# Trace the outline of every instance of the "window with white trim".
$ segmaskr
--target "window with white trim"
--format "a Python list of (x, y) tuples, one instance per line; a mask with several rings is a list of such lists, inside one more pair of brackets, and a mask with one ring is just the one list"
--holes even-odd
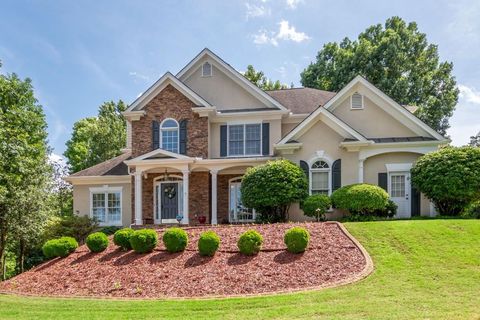
[(311, 165), (310, 174), (310, 194), (322, 194), (329, 195), (331, 192), (330, 184), (331, 176), (331, 171), (330, 167), (327, 162), (321, 160), (317, 160)]
[(160, 134), (161, 148), (167, 151), (178, 153), (179, 151), (179, 126), (177, 121), (173, 119), (166, 119), (161, 123), (160, 130)]
[(122, 191), (117, 188), (104, 188), (102, 189), (91, 189), (91, 216), (97, 220), (100, 225), (121, 225), (122, 221), (122, 202), (121, 204)]
[(360, 94), (356, 92), (351, 96), (351, 109), (363, 109), (363, 95)]
[(261, 155), (261, 124), (258, 123), (254, 124), (248, 124), (228, 125), (228, 155), (231, 156)]
[(202, 77), (208, 77), (212, 76), (212, 66), (209, 62), (205, 62), (202, 66)]
[(241, 197), (241, 178), (235, 178), (229, 181), (229, 222), (251, 222), (255, 221), (256, 214), (254, 209), (247, 208), (242, 204)]

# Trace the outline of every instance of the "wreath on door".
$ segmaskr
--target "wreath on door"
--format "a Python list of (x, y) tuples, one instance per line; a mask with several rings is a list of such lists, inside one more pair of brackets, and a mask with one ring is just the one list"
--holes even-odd
[(173, 199), (176, 195), (176, 191), (175, 187), (171, 186), (167, 186), (169, 187), (165, 187), (164, 192), (166, 196), (170, 199)]

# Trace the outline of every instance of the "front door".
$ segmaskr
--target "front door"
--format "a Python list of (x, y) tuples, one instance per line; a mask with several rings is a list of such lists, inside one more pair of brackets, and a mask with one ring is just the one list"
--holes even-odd
[(395, 202), (398, 206), (396, 218), (411, 218), (411, 211), (410, 192), (411, 188), (410, 183), (410, 172), (397, 172), (389, 174), (389, 184), (390, 196), (391, 200)]
[(160, 214), (162, 220), (175, 220), (177, 215), (179, 214), (178, 207), (178, 183), (162, 183), (160, 188), (161, 210)]

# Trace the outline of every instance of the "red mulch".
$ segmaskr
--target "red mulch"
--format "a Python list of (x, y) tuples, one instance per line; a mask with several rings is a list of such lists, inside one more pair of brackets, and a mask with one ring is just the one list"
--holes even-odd
[[(282, 224), (247, 226), (198, 227), (186, 229), (189, 234), (190, 244), (184, 253), (170, 254), (163, 250), (163, 243), (151, 254), (137, 254), (133, 251), (125, 252), (118, 249), (112, 244), (103, 253), (91, 254), (84, 245), (68, 257), (54, 259), (16, 277), (0, 284), (0, 290), (37, 295), (126, 297), (158, 298), (167, 296), (172, 297), (190, 297), (255, 294), (315, 287), (339, 282), (360, 273), (367, 264), (361, 252), (336, 224), (324, 223), (302, 223), (311, 233), (311, 240), (308, 250), (303, 254), (297, 255), (288, 253), (283, 242), (284, 231), (295, 224)], [(252, 228), (258, 230), (264, 237), (263, 251), (253, 257), (247, 257), (239, 254), (235, 243), (242, 232)], [(199, 234), (206, 229), (214, 229), (221, 237), (220, 251), (212, 258), (198, 256), (196, 249)], [(160, 238), (163, 230), (159, 228)]]

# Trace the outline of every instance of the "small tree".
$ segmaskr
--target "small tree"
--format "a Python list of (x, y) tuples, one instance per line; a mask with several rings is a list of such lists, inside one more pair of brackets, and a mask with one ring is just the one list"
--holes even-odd
[(438, 151), (426, 154), (418, 159), (411, 171), (413, 184), (433, 202), (441, 215), (459, 215), (465, 207), (480, 195), (480, 148), (468, 147), (446, 147)]
[(316, 222), (325, 220), (325, 215), (326, 211), (330, 208), (331, 204), (331, 200), (327, 195), (319, 194), (315, 194), (307, 197), (303, 204), (303, 210), (305, 215), (307, 216), (316, 218)]
[(269, 222), (280, 222), (286, 220), (289, 207), (293, 203), (302, 201), (308, 196), (308, 184), (305, 175), (299, 166), (287, 160), (277, 160), (268, 162), (266, 164), (248, 169), (242, 181), (241, 190), (243, 204), (249, 208), (253, 208), (260, 213), (261, 220)]

